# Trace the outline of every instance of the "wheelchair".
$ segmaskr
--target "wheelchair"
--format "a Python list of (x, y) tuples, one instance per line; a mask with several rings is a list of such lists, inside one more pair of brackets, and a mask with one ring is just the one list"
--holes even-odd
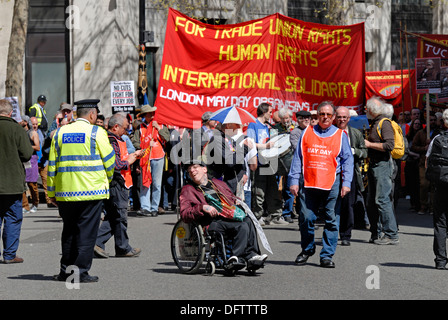
[[(191, 274), (198, 273), (200, 269), (204, 266), (205, 274), (211, 276), (215, 274), (216, 269), (223, 269), (226, 276), (234, 276), (240, 270), (246, 267), (246, 264), (236, 263), (230, 263), (228, 260), (231, 254), (232, 239), (228, 239), (221, 234), (215, 232), (211, 233), (205, 228), (194, 222), (190, 223), (186, 223), (179, 219), (174, 227), (171, 236), (171, 252), (175, 263), (182, 273)], [(255, 275), (257, 268), (247, 267), (247, 270), (250, 275)]]

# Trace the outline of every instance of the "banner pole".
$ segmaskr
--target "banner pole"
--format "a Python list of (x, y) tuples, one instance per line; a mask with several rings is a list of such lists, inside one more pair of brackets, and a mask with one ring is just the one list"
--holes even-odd
[(420, 38), (426, 41), (439, 45), (444, 47), (448, 47), (448, 44), (443, 43), (436, 40), (434, 40), (430, 38), (425, 37), (418, 34), (401, 30), (400, 30), (409, 35)]
[[(414, 108), (413, 101), (412, 83), (411, 80), (411, 73), (409, 57), (408, 41), (406, 33), (405, 35), (406, 50), (407, 58), (408, 70), (409, 88), (411, 105), (411, 109)], [(407, 25), (405, 25), (405, 33), (407, 29)]]
[(403, 66), (402, 41), (403, 33), (402, 35), (401, 24), (401, 20), (400, 23), (400, 55), (401, 73), (401, 102), (403, 117), (404, 119), (404, 114), (405, 110), (404, 109), (404, 98), (403, 85), (404, 87), (403, 78)]
[(429, 141), (430, 137), (430, 121), (429, 123), (430, 114), (429, 107), (430, 109), (429, 94), (430, 93), (426, 93), (426, 124), (427, 138)]

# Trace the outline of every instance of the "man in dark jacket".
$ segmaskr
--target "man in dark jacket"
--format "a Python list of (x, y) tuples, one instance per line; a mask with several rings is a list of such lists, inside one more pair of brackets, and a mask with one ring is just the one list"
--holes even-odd
[(433, 219), (434, 231), (433, 250), (435, 257), (435, 268), (445, 270), (448, 261), (446, 249), (447, 233), (448, 197), (447, 199), (448, 185), (447, 173), (448, 171), (446, 149), (448, 145), (448, 135), (447, 131), (448, 125), (448, 109), (445, 109), (443, 113), (442, 120), (444, 124), (444, 130), (431, 141), (427, 151), (425, 164), (426, 170), (426, 175), (428, 179), (434, 187), (435, 191), (434, 196), (434, 210)]
[(3, 262), (7, 264), (12, 263), (20, 263), (24, 260), (16, 255), (18, 249), (22, 220), (22, 196), (25, 190), (25, 171), (23, 163), (29, 161), (33, 153), (33, 149), (28, 136), (25, 131), (15, 120), (11, 118), (13, 108), (9, 101), (2, 99), (0, 102), (0, 175), (0, 229), (3, 222)]
[[(354, 175), (352, 180), (349, 194), (341, 200), (341, 207), (339, 233), (341, 241), (341, 245), (346, 246), (350, 245), (351, 235), (352, 230), (355, 224), (355, 206), (358, 201), (362, 201), (362, 208), (365, 208), (362, 193), (364, 190), (364, 186), (361, 173), (360, 165), (367, 156), (367, 150), (365, 146), (364, 138), (361, 131), (348, 125), (350, 118), (350, 110), (346, 107), (338, 107), (336, 111), (336, 125), (339, 129), (343, 130), (349, 139), (350, 146), (354, 157)], [(365, 215), (364, 209), (362, 212), (362, 219)]]
[(413, 138), (412, 143), (410, 150), (411, 151), (420, 155), (418, 166), (419, 166), (419, 170), (417, 174), (419, 179), (420, 208), (418, 214), (422, 215), (433, 212), (433, 202), (434, 192), (433, 188), (428, 181), (425, 176), (425, 167), (426, 153), (431, 140), (440, 133), (440, 129), (437, 125), (437, 119), (434, 113), (431, 113), (429, 119), (429, 124), (430, 134), (428, 140), (427, 133), (427, 128), (418, 131)]

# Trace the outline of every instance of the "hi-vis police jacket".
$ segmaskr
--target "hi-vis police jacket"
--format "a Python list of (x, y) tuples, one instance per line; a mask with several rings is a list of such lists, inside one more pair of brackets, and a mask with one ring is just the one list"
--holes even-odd
[(115, 153), (109, 141), (106, 131), (102, 128), (91, 124), (85, 119), (79, 118), (76, 122), (60, 127), (55, 134), (52, 142), (49, 157), (47, 184), (48, 197), (55, 197), (57, 201), (79, 201), (109, 199), (109, 183), (112, 179), (114, 171), (115, 161)]

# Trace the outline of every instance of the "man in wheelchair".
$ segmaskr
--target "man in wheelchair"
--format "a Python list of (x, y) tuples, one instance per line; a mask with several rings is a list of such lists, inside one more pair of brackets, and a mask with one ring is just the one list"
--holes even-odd
[(215, 232), (228, 236), (233, 239), (232, 251), (232, 256), (228, 259), (229, 267), (233, 269), (237, 270), (247, 267), (248, 270), (255, 270), (262, 267), (267, 258), (266, 254), (260, 255), (257, 239), (256, 231), (251, 220), (245, 213), (241, 207), (236, 205), (236, 197), (225, 182), (214, 178), (210, 180), (208, 177), (206, 164), (199, 160), (194, 160), (185, 164), (185, 168), (191, 178), (191, 182), (183, 187), (180, 194), (180, 215), (182, 220), (187, 223), (195, 222), (203, 226), (207, 226), (209, 234)]

